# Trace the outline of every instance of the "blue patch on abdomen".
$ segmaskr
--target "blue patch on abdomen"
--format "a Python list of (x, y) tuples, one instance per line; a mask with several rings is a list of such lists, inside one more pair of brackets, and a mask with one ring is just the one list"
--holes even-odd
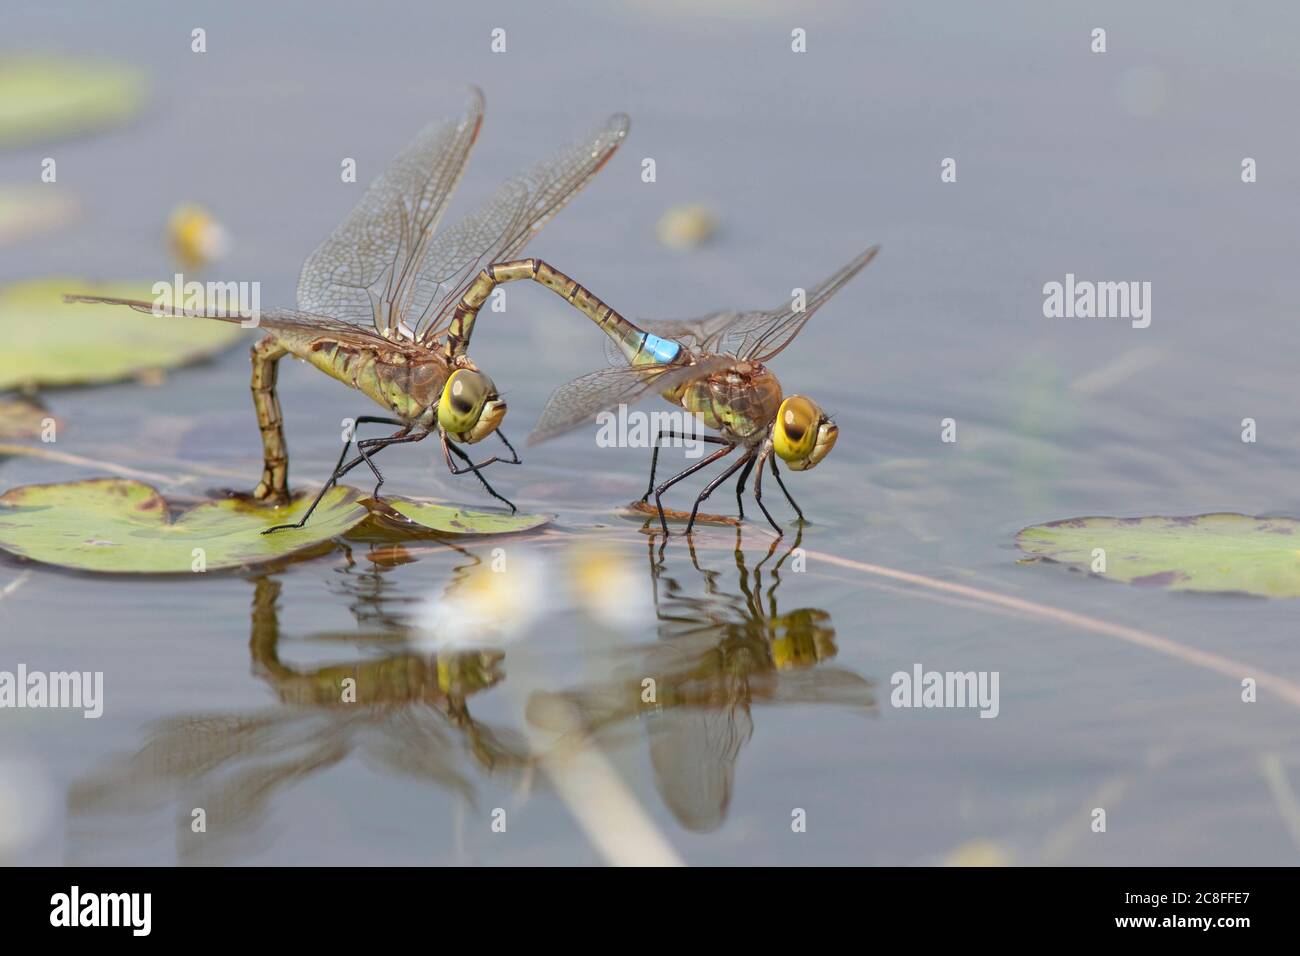
[(661, 338), (652, 334), (645, 333), (642, 343), (642, 351), (656, 362), (662, 364), (671, 363), (678, 355), (681, 349), (680, 344), (672, 340)]

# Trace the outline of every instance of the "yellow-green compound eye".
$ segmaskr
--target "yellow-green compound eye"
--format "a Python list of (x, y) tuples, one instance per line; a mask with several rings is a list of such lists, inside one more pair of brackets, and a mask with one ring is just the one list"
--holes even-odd
[(438, 419), (443, 428), (454, 434), (466, 433), (472, 430), (478, 421), (485, 403), (495, 389), (490, 379), (478, 371), (459, 369), (448, 378), (438, 404)]
[(806, 459), (810, 456), (816, 444), (819, 424), (822, 417), (820, 408), (810, 399), (796, 395), (785, 399), (780, 406), (773, 430), (773, 446), (777, 455), (787, 462), (794, 462)]

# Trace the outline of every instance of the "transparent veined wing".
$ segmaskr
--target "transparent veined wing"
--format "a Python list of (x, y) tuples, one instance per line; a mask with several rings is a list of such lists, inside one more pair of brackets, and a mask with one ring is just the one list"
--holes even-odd
[[(297, 310), (276, 309), (257, 312), (256, 328), (345, 337), (360, 344), (392, 348), (394, 343), (366, 327), (332, 317)], [(243, 324), (247, 319), (237, 314), (216, 314), (180, 308), (160, 313), (154, 303), (148, 301), (78, 294), (64, 294), (64, 301), (126, 306), (139, 312), (164, 318), (197, 318)]]
[(802, 309), (796, 310), (793, 302), (770, 310), (714, 312), (694, 319), (638, 322), (639, 326), (652, 334), (676, 340), (687, 346), (706, 353), (723, 353), (754, 361), (767, 362), (785, 348), (823, 304), (872, 260), (880, 248), (873, 246), (806, 293)]
[(593, 420), (600, 412), (612, 410), (622, 404), (632, 404), (652, 392), (662, 392), (730, 367), (733, 360), (722, 356), (712, 356), (691, 365), (624, 366), (605, 368), (580, 377), (554, 390), (528, 440), (530, 445), (551, 439)]
[(400, 300), (462, 175), (473, 144), (481, 127), (484, 103), (481, 91), (472, 87), (463, 117), (438, 121), (426, 126), (370, 185), (347, 217), (305, 261), (297, 288), (297, 307), (307, 312), (324, 314), (356, 323), (373, 324), (377, 331), (393, 333), (400, 315)]
[(630, 124), (627, 115), (617, 114), (550, 158), (505, 182), (487, 201), (433, 239), (419, 267), (415, 285), (405, 312), (405, 322), (412, 327), (423, 326), (418, 339), (429, 345), (446, 330), (443, 320), (482, 267), (517, 257), (529, 240), (595, 176), (625, 139)]

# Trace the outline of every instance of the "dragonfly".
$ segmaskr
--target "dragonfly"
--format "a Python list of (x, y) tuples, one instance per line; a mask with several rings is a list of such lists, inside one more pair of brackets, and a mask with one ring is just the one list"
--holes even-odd
[[(627, 733), (636, 722), (644, 729), (655, 788), (678, 821), (692, 832), (712, 832), (724, 824), (736, 785), (736, 768), (742, 751), (754, 734), (757, 709), (767, 705), (832, 705), (870, 713), (876, 706), (873, 681), (833, 662), (838, 652), (835, 628), (829, 612), (815, 607), (779, 608), (777, 593), (784, 564), (802, 543), (797, 535), (772, 566), (781, 539), (772, 539), (766, 555), (751, 566), (737, 529), (733, 575), (729, 570), (701, 565), (693, 542), (688, 542), (690, 564), (703, 580), (702, 589), (668, 570), (662, 543), (646, 542), (658, 639), (647, 643), (644, 655), (610, 678), (556, 692), (536, 691), (529, 698), (525, 716), (532, 725), (569, 733), (574, 719), (557, 720), (555, 715), (575, 714), (584, 737), (610, 742), (631, 740)], [(642, 675), (655, 674), (657, 692), (652, 704), (642, 699)]]
[[(371, 458), (381, 449), (438, 435), (448, 470), (453, 476), (473, 472), (490, 495), (516, 510), (484, 477), (481, 470), (494, 463), (520, 464), (520, 459), (500, 427), (508, 407), (493, 381), (467, 355), (475, 317), (459, 307), (466, 294), (480, 284), (486, 266), (516, 257), (529, 240), (607, 163), (627, 135), (629, 118), (619, 113), (550, 158), (506, 181), (489, 199), (446, 230), (437, 230), (482, 125), (484, 101), (481, 91), (471, 87), (464, 115), (428, 124), (367, 189), (350, 214), (304, 262), (297, 287), (297, 309), (264, 310), (256, 319), (266, 336), (252, 347), (252, 398), (262, 441), (263, 471), (252, 498), (275, 507), (289, 503), (288, 456), (276, 384), (279, 361), (290, 354), (364, 394), (388, 413), (353, 418), (335, 469), (298, 523), (273, 527), (265, 533), (303, 526), (325, 493), (347, 473), (364, 462), (376, 479), (375, 497), (385, 480)], [(460, 446), (478, 443), (495, 433), (509, 451), (477, 462)], [(71, 294), (64, 301), (116, 304), (159, 315), (154, 302)], [(395, 434), (356, 440), (355, 428), (364, 424), (399, 426)], [(245, 317), (182, 309), (161, 313), (242, 322)], [(347, 459), (354, 438), (358, 455)]]
[[(742, 519), (744, 515), (743, 495), (749, 476), (754, 473), (754, 499), (779, 537), (785, 533), (762, 501), (762, 476), (768, 466), (802, 524), (805, 515), (788, 491), (776, 464), (779, 457), (792, 471), (808, 471), (826, 458), (838, 439), (838, 427), (813, 399), (800, 395), (784, 396), (780, 382), (766, 364), (792, 342), (816, 311), (875, 257), (880, 246), (872, 246), (799, 298), (770, 310), (714, 312), (694, 319), (631, 322), (571, 278), (537, 258), (497, 264), (485, 269), (456, 308), (456, 316), (474, 314), (498, 283), (526, 279), (536, 281), (567, 300), (605, 332), (611, 366), (578, 378), (554, 391), (527, 441), (533, 446), (593, 421), (600, 413), (631, 404), (654, 391), (694, 415), (705, 426), (721, 434), (698, 436), (669, 428), (660, 429), (654, 440), (649, 484), (640, 504), (647, 505), (652, 494), (664, 536), (669, 534), (662, 496), (669, 488), (740, 449), (740, 457), (706, 486), (695, 500), (685, 532), (690, 534), (702, 503), (737, 470), (736, 500)], [(655, 478), (662, 439), (697, 439), (723, 447), (656, 486)]]

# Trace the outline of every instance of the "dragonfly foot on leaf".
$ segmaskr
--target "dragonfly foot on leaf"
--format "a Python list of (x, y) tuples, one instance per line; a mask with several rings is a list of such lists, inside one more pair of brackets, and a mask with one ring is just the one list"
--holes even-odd
[[(275, 526), (261, 532), (267, 534), (282, 530), (302, 528), (326, 493), (344, 476), (363, 462), (378, 479), (372, 496), (376, 497), (385, 480), (371, 459), (373, 453), (394, 444), (417, 442), (428, 436), (428, 430), (411, 434), (411, 426), (394, 419), (376, 416), (360, 416), (354, 421), (354, 426), (345, 443), (335, 468), (330, 477), (322, 487), (300, 520), (295, 523)], [(397, 424), (402, 426), (397, 433), (389, 437), (360, 440), (356, 442), (359, 454), (349, 461), (345, 460), (352, 443), (356, 426), (366, 423)]]

